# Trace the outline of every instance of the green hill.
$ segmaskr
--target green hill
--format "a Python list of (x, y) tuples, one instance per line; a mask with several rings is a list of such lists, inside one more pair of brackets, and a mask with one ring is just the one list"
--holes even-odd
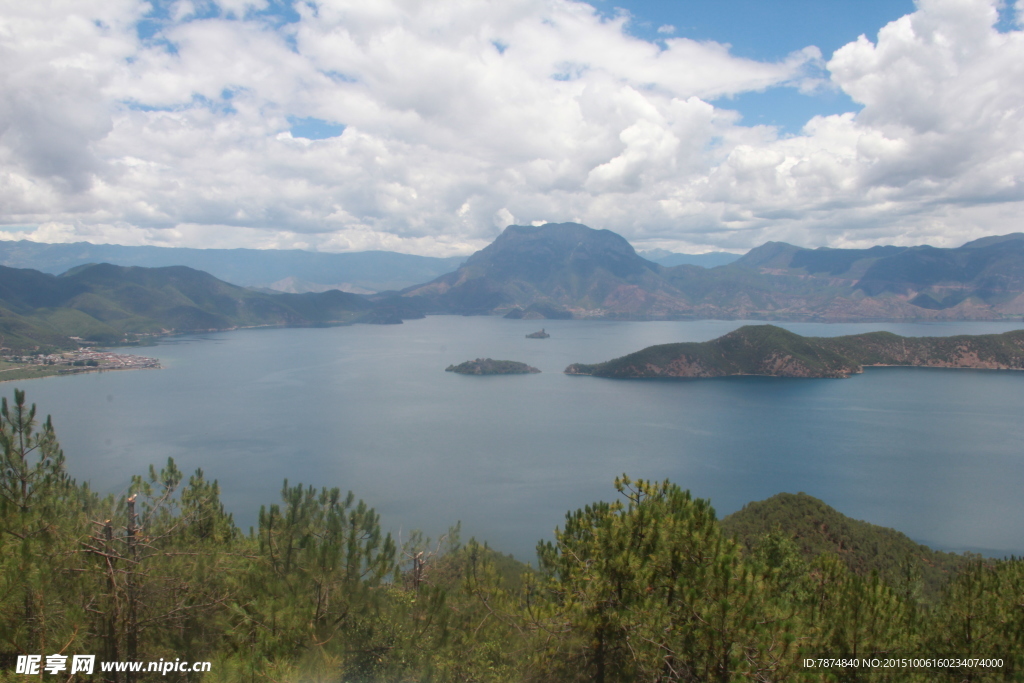
[(723, 518), (720, 523), (724, 533), (735, 538), (749, 550), (754, 550), (767, 534), (778, 533), (793, 540), (804, 558), (808, 560), (825, 553), (832, 553), (840, 557), (850, 570), (861, 576), (870, 576), (873, 571), (894, 586), (906, 581), (908, 575), (919, 580), (925, 597), (934, 598), (947, 580), (968, 565), (977, 556), (941, 552), (917, 543), (899, 531), (850, 518), (816, 498), (801, 492), (797, 494), (781, 493), (762, 501), (748, 503), (743, 509)]
[(572, 364), (565, 369), (566, 374), (585, 375), (613, 378), (714, 377), (737, 375), (754, 375), (788, 377), (841, 378), (863, 371), (863, 367), (886, 365), (988, 369), (1024, 369), (1024, 330), (988, 335), (962, 335), (950, 337), (904, 337), (887, 332), (879, 332), (837, 337), (805, 337), (772, 325), (742, 327), (716, 340), (658, 345), (606, 362), (595, 364)]
[(116, 343), (131, 336), (231, 329), (239, 327), (281, 325), (297, 326), (357, 323), (395, 323), (422, 316), (411, 301), (385, 297), (374, 303), (365, 297), (336, 290), (301, 294), (269, 294), (231, 285), (201, 271), (182, 266), (151, 268), (93, 264), (76, 267), (59, 276), (0, 266), (0, 346), (16, 351), (40, 348), (63, 348), (74, 346), (71, 336), (103, 343)]

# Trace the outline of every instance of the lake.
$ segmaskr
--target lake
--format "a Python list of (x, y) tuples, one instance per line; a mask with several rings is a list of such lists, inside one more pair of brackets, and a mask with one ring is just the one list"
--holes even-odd
[[(420, 528), (434, 537), (461, 519), (464, 539), (473, 536), (528, 562), (534, 560), (534, 545), (564, 521), (565, 511), (614, 496), (613, 478), (624, 472), (635, 478), (670, 479), (713, 503), (720, 516), (780, 492), (807, 492), (850, 516), (901, 530), (916, 540), (941, 549), (1024, 555), (1024, 373), (879, 367), (845, 380), (744, 377), (703, 380), (610, 380), (561, 374), (571, 362), (601, 362), (657, 343), (710, 340), (744, 324), (736, 321), (634, 322), (590, 321), (516, 321), (497, 318), (439, 316), (392, 326), (249, 330), (169, 338), (139, 353), (158, 357), (166, 369), (95, 374), (27, 381), (4, 386), (9, 398), (18, 385), (43, 414), (51, 414), (72, 475), (102, 492), (124, 492), (132, 477), (173, 457), (186, 475), (198, 467), (221, 483), (224, 502), (244, 529), (255, 523), (260, 505), (277, 502), (283, 480), (350, 490), (376, 508), (394, 534)], [(782, 323), (802, 335), (831, 336), (883, 329), (914, 337), (1000, 332), (1021, 327), (1010, 323)], [(475, 377), (443, 372), (445, 367), (479, 357), (523, 361), (544, 371), (538, 375)], [(543, 325), (552, 336), (542, 341), (524, 338)]]

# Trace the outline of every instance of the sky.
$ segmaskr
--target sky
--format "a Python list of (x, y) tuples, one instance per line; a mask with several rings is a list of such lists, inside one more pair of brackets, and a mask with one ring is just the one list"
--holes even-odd
[(1021, 231), (1024, 184), (1024, 0), (716, 0), (359, 0), (0, 0), (0, 239), (218, 248), (291, 248), (338, 252), (378, 249), (433, 256), (465, 255), (485, 246), (507, 225), (573, 221), (622, 234), (639, 249), (742, 252), (772, 239), (808, 247), (866, 247), (878, 244), (956, 246), (977, 237)]

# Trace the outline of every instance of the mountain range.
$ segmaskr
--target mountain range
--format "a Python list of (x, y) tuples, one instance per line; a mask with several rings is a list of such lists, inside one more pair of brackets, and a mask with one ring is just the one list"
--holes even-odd
[(28, 269), (17, 269), (0, 266), (0, 347), (13, 351), (71, 347), (77, 342), (69, 337), (105, 343), (118, 343), (145, 335), (229, 329), (238, 327), (280, 325), (302, 326), (356, 323), (400, 323), (403, 319), (423, 317), (409, 302), (394, 298), (371, 302), (364, 296), (333, 290), (320, 293), (268, 294), (226, 283), (204, 272), (181, 266), (150, 268), (94, 264), (76, 267), (59, 276)]
[(730, 264), (709, 268), (686, 264), (667, 267), (641, 257), (623, 237), (606, 230), (596, 230), (573, 223), (508, 227), (492, 244), (473, 255), (455, 271), (401, 291), (403, 297), (416, 300), (425, 313), (500, 314), (512, 317), (558, 318), (819, 320), (823, 321), (903, 319), (928, 320), (994, 320), (1019, 318), (1024, 312), (1024, 233), (979, 239), (956, 248), (880, 246), (867, 249), (806, 249), (780, 242), (765, 243)]
[[(428, 314), (503, 315), (510, 318), (713, 319), (808, 320), (1019, 320), (1024, 313), (1024, 233), (982, 238), (956, 248), (879, 246), (868, 249), (807, 249), (772, 241), (725, 265), (709, 268), (688, 264), (665, 266), (641, 257), (621, 235), (572, 223), (507, 227), (494, 242), (462, 262), (382, 252), (346, 254), (244, 250), (198, 250), (102, 245), (40, 245), (28, 242), (0, 242), (0, 258), (48, 264), (52, 268), (124, 249), (128, 259), (207, 259), (222, 272), (235, 273), (240, 281), (272, 280), (289, 294), (243, 288), (184, 265), (152, 267), (93, 264), (77, 265), (59, 275), (0, 265), (0, 347), (70, 346), (69, 336), (111, 342), (130, 335), (222, 329), (244, 326), (341, 324), (355, 322), (395, 322)], [(418, 275), (433, 279), (424, 283), (365, 295), (330, 289), (339, 278), (368, 285), (363, 292)]]

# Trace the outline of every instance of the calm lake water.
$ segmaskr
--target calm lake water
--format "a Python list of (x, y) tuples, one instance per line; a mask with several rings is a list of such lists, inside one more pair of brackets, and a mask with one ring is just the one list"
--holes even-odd
[[(221, 482), (224, 501), (244, 529), (255, 523), (260, 505), (278, 502), (282, 480), (350, 489), (377, 509), (392, 532), (421, 528), (434, 537), (461, 519), (464, 539), (472, 535), (530, 562), (535, 544), (563, 522), (566, 511), (600, 499), (612, 500), (615, 475), (671, 480), (712, 501), (720, 516), (782, 491), (810, 493), (852, 517), (895, 528), (936, 548), (1024, 555), (1024, 372), (879, 368), (843, 381), (745, 377), (708, 380), (610, 380), (562, 375), (571, 362), (600, 362), (658, 343), (710, 340), (743, 324), (735, 321), (660, 322), (528, 321), (443, 316), (392, 326), (251, 330), (167, 339), (139, 353), (160, 357), (164, 370), (102, 373), (18, 383), (43, 413), (51, 413), (72, 474), (102, 492), (123, 492), (132, 476), (173, 457), (186, 474), (198, 467)], [(882, 329), (914, 337), (1001, 332), (1020, 326), (1000, 323), (902, 324), (801, 324), (783, 325), (803, 335), (830, 336)], [(542, 369), (540, 375), (475, 377), (443, 372), (447, 365), (479, 357), (519, 360)], [(551, 339), (524, 339), (543, 324)]]

